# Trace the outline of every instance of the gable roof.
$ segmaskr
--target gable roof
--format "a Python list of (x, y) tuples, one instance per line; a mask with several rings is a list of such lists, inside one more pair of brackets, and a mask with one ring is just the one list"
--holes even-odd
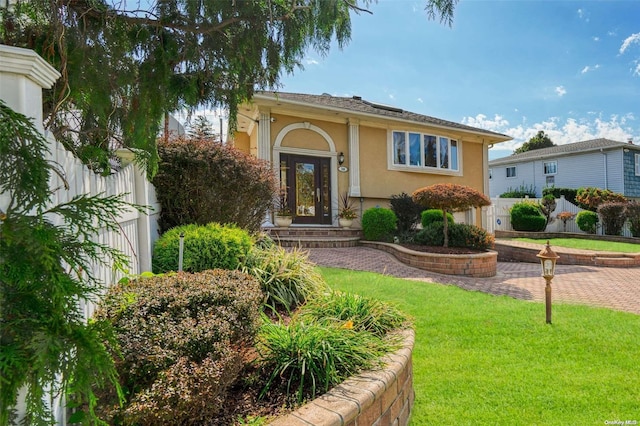
[(271, 92), (261, 91), (254, 94), (254, 100), (274, 100), (280, 103), (286, 103), (291, 105), (310, 106), (320, 107), (333, 112), (345, 112), (374, 117), (386, 118), (453, 129), (489, 136), (501, 142), (511, 140), (510, 136), (429, 116), (410, 112), (393, 106), (367, 101), (358, 96), (346, 97), (333, 96), (328, 94), (316, 95), (282, 92)]
[(573, 155), (593, 151), (606, 150), (627, 148), (636, 149), (640, 149), (640, 146), (627, 142), (621, 142), (603, 138), (589, 140), (561, 145), (529, 151), (489, 161), (489, 166), (493, 166), (523, 162), (549, 157), (557, 157), (569, 155)]

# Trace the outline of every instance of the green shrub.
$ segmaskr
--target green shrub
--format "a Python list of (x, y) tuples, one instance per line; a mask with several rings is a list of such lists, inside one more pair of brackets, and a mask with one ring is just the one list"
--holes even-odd
[(247, 255), (252, 246), (252, 240), (247, 232), (232, 225), (221, 225), (217, 223), (211, 223), (203, 226), (191, 224), (173, 228), (162, 235), (155, 243), (153, 255), (153, 272), (158, 273), (178, 270), (180, 234), (184, 232), (183, 272), (199, 272), (204, 270), (217, 268), (226, 269), (236, 269)]
[(110, 321), (120, 348), (113, 348), (114, 354), (119, 354), (116, 364), (122, 387), (127, 390), (125, 404), (120, 408), (112, 395), (102, 395), (99, 408), (109, 424), (204, 424), (215, 418), (223, 405), (237, 402), (228, 400), (229, 389), (241, 376), (244, 352), (253, 346), (259, 325), (259, 314), (263, 295), (255, 279), (238, 271), (210, 270), (196, 274), (182, 273), (135, 280), (111, 287), (99, 307), (95, 318)]
[(312, 322), (305, 322), (294, 319), (287, 325), (282, 324), (266, 323), (261, 327), (257, 346), (260, 354), (260, 366), (264, 371), (271, 372), (262, 392), (262, 397), (274, 387), (282, 388), (289, 396), (295, 393), (298, 402), (326, 392), (332, 387), (361, 371), (381, 366), (381, 356), (398, 347), (395, 343), (380, 338), (369, 332), (357, 331), (346, 326), (329, 326)]
[(534, 185), (525, 186), (523, 182), (519, 188), (514, 189), (509, 187), (507, 191), (498, 196), (501, 198), (527, 198), (525, 197), (533, 198), (537, 198), (536, 189)]
[[(482, 229), (473, 225), (461, 224), (453, 224), (448, 227), (449, 246), (467, 248), (479, 250), (487, 250), (494, 246), (494, 237)], [(442, 246), (444, 238), (443, 231), (444, 226), (442, 221), (435, 222), (424, 228), (416, 234), (415, 242), (427, 246)]]
[[(427, 227), (431, 224), (435, 222), (443, 222), (443, 211), (439, 209), (430, 209), (428, 210), (424, 210), (421, 214), (421, 223), (423, 228)], [(447, 217), (449, 225), (454, 224), (454, 218), (451, 213), (447, 213)]]
[(556, 199), (560, 199), (563, 195), (567, 201), (571, 203), (576, 204), (577, 189), (567, 188), (548, 187), (543, 189), (542, 194), (543, 196), (550, 195)]
[(519, 231), (532, 231), (537, 232), (542, 231), (545, 229), (547, 222), (546, 217), (544, 216), (535, 202), (527, 201), (523, 201), (514, 204), (510, 209), (511, 225), (514, 230)]
[(376, 299), (364, 297), (359, 295), (335, 291), (312, 299), (302, 307), (298, 316), (303, 320), (316, 322), (329, 325), (345, 326), (358, 331), (367, 331), (381, 337), (393, 330), (400, 328), (407, 320), (406, 316), (389, 304)]
[(598, 213), (602, 219), (603, 230), (605, 235), (621, 235), (626, 219), (626, 212), (627, 202), (605, 202), (598, 207)]
[(365, 239), (371, 241), (391, 241), (393, 234), (396, 229), (397, 218), (393, 211), (389, 209), (376, 207), (377, 208), (370, 208), (363, 213), (362, 220), (362, 226)]
[(627, 205), (625, 216), (629, 219), (630, 229), (633, 237), (640, 237), (640, 204), (636, 201), (630, 201)]
[(307, 252), (296, 249), (287, 251), (276, 245), (269, 244), (265, 238), (260, 246), (254, 247), (250, 252), (240, 268), (244, 272), (256, 278), (259, 282), (266, 297), (266, 304), (274, 308), (283, 308), (289, 311), (304, 303), (310, 296), (319, 294), (327, 290), (326, 283), (314, 264), (309, 262)]
[(211, 222), (233, 223), (242, 228), (254, 231), (259, 230), (267, 211), (272, 208), (274, 199), (278, 196), (274, 172), (269, 164), (226, 144), (213, 143), (207, 138), (197, 138), (177, 137), (166, 142), (162, 139), (158, 140), (159, 169), (152, 181), (156, 189), (157, 198), (161, 207), (159, 226), (162, 232), (177, 226), (188, 224), (204, 225)]
[(579, 229), (585, 232), (592, 234), (596, 234), (596, 226), (598, 222), (598, 217), (597, 213), (587, 210), (585, 210), (578, 213), (575, 220), (577, 225)]
[(411, 196), (403, 192), (400, 194), (392, 196), (390, 202), (391, 209), (395, 214), (397, 218), (397, 222), (398, 232), (404, 234), (414, 229), (420, 219), (420, 215), (423, 208), (415, 202)]

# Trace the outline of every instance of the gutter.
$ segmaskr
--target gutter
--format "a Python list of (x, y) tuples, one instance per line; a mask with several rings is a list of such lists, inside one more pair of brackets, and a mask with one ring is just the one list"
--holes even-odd
[(381, 118), (397, 122), (410, 123), (414, 125), (430, 126), (431, 127), (467, 133), (486, 137), (490, 137), (494, 139), (498, 139), (501, 141), (496, 143), (511, 141), (513, 138), (506, 135), (490, 132), (485, 132), (480, 129), (476, 131), (463, 128), (440, 125), (439, 124), (414, 121), (406, 119), (355, 111), (347, 109), (309, 103), (279, 98), (261, 94), (254, 94), (253, 98), (256, 99), (270, 100), (285, 104), (296, 106), (312, 107), (317, 109), (321, 109), (333, 112), (347, 113), (351, 115), (372, 118), (381, 119)]

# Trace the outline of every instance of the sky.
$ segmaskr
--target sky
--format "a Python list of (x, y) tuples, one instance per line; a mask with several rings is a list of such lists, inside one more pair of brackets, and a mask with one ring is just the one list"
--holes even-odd
[(509, 135), (512, 141), (496, 145), (489, 151), (491, 160), (507, 155), (542, 130), (558, 145), (603, 137), (624, 142), (631, 138), (640, 144), (640, 1), (508, 0), (461, 0), (456, 7), (452, 26), (428, 19), (425, 9), (426, 0), (381, 0), (368, 6), (373, 14), (363, 13), (353, 16), (351, 42), (341, 50), (335, 45), (325, 57), (310, 49), (303, 61), (304, 69), (282, 77), (280, 91), (341, 96), (360, 96), (365, 100), (388, 104), (410, 111)]

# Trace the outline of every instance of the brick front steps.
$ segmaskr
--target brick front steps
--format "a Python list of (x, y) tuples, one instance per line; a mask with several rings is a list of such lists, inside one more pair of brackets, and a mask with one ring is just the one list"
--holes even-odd
[(281, 246), (286, 247), (317, 248), (333, 248), (354, 247), (358, 245), (363, 231), (356, 229), (347, 229), (336, 227), (307, 227), (291, 226), (293, 227), (283, 228), (276, 227), (263, 229)]
[[(578, 250), (554, 246), (551, 248), (560, 256), (556, 263), (566, 265), (600, 266), (607, 267), (640, 267), (640, 253), (621, 253), (601, 252), (582, 250)], [(502, 262), (518, 262), (539, 263), (540, 259), (535, 256), (539, 253), (543, 246), (518, 241), (504, 240), (496, 240), (495, 244), (495, 248), (498, 252), (498, 260)]]
[(405, 330), (403, 348), (385, 358), (387, 364), (384, 369), (365, 372), (347, 380), (320, 397), (308, 403), (292, 413), (268, 423), (273, 426), (363, 426), (382, 425), (407, 426), (415, 397), (413, 388), (412, 353), (415, 336), (413, 330)]
[(445, 254), (417, 252), (395, 244), (367, 241), (360, 241), (362, 246), (378, 249), (389, 253), (393, 255), (404, 264), (421, 269), (442, 274), (468, 276), (480, 278), (483, 277), (492, 277), (496, 275), (497, 267), (498, 253), (494, 251), (488, 251), (484, 253), (472, 254)]

